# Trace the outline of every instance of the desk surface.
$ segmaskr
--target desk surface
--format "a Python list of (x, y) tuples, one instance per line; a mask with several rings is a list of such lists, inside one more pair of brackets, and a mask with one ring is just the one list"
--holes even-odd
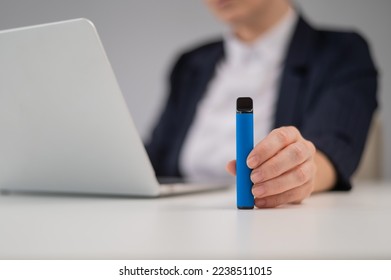
[(391, 183), (363, 183), (355, 186), (353, 192), (343, 193), (339, 192), (313, 195), (301, 205), (288, 205), (277, 209), (257, 210), (236, 210), (235, 205), (235, 193), (233, 189), (211, 193), (206, 193), (155, 199), (104, 198), (88, 197), (11, 195), (0, 195), (0, 259), (247, 259), (251, 258), (264, 259), (391, 259)]

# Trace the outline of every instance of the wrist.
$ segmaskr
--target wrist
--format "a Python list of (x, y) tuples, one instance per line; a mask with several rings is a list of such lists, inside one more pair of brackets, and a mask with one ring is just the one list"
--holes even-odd
[(321, 152), (322, 151), (317, 150), (314, 156), (315, 166), (316, 164), (316, 169), (314, 181), (314, 188), (313, 192), (320, 192), (329, 190), (333, 188), (333, 187), (336, 183), (336, 171), (333, 165), (326, 155)]

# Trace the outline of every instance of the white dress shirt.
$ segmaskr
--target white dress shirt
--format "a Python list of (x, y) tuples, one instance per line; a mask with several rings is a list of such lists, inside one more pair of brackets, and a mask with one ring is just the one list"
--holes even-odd
[(252, 97), (254, 106), (254, 145), (263, 139), (270, 131), (273, 125), (280, 78), (282, 71), (285, 54), (297, 20), (297, 13), (292, 9), (281, 21), (266, 33), (257, 41), (250, 45), (243, 43), (231, 34), (224, 37), (225, 59), (217, 66), (215, 75), (210, 82), (203, 98), (198, 105), (195, 117), (184, 142), (179, 161), (182, 174), (190, 179), (225, 179), (229, 176), (225, 169), (226, 164), (236, 157), (235, 131), (236, 115), (236, 98), (241, 97)]

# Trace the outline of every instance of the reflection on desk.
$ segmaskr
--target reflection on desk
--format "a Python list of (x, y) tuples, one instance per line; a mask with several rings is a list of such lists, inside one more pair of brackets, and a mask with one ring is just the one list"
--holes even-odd
[(362, 183), (356, 185), (352, 191), (347, 193), (337, 192), (313, 195), (301, 205), (289, 205), (275, 209), (237, 210), (234, 189), (210, 193), (206, 193), (155, 199), (142, 199), (91, 197), (7, 195), (0, 195), (0, 259), (254, 259), (391, 259), (391, 183)]

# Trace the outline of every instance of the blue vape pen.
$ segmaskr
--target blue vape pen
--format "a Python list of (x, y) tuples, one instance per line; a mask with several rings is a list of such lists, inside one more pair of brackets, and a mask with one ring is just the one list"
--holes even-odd
[(236, 170), (237, 200), (237, 207), (240, 209), (254, 209), (254, 197), (252, 193), (252, 182), (250, 178), (251, 169), (246, 165), (247, 158), (253, 147), (253, 102), (251, 98), (247, 97), (238, 97), (236, 105)]

